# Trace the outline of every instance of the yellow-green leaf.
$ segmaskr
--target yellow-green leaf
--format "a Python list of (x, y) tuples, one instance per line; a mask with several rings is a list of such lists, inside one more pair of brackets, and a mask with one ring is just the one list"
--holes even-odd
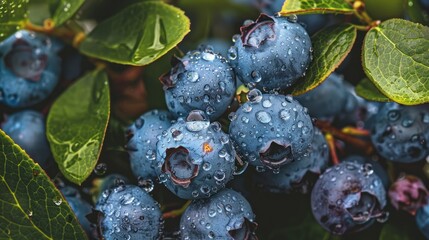
[(80, 51), (87, 55), (116, 63), (134, 65), (145, 65), (154, 61), (166, 53), (180, 42), (183, 38), (190, 30), (190, 24), (189, 20), (180, 9), (159, 1), (145, 1), (131, 5), (100, 24), (85, 38), (79, 47)]
[(86, 235), (82, 229), (72, 211), (60, 192), (58, 191), (43, 170), (17, 145), (0, 129), (0, 239), (40, 240), (45, 239), (87, 239)]
[(355, 88), (356, 93), (360, 96), (366, 99), (372, 101), (385, 102), (392, 101), (377, 89), (377, 87), (368, 79), (366, 78), (361, 80)]
[(334, 26), (321, 30), (312, 37), (313, 55), (313, 59), (309, 66), (305, 76), (294, 86), (293, 95), (300, 95), (316, 87), (321, 83), (341, 64), (352, 48), (356, 38), (357, 32), (356, 28), (352, 25), (348, 24), (344, 24), (339, 26)]
[(110, 98), (107, 74), (101, 70), (97, 70), (87, 74), (66, 90), (55, 102), (51, 108), (47, 121), (47, 137), (51, 147), (52, 152), (60, 170), (67, 179), (77, 184), (81, 184), (92, 172), (98, 160), (108, 123), (110, 111)]
[(28, 0), (0, 0), (0, 42), (6, 38), (11, 35), (24, 26), (24, 23), (27, 19), (27, 14)]
[(384, 22), (370, 30), (365, 37), (362, 58), (364, 71), (368, 77), (383, 94), (394, 101), (406, 105), (415, 105), (429, 102), (429, 27), (419, 24), (400, 19), (392, 19)]
[(281, 9), (280, 14), (284, 15), (295, 14), (302, 14), (323, 13), (333, 13), (348, 14), (352, 14), (354, 11), (351, 5), (344, 0), (286, 0)]

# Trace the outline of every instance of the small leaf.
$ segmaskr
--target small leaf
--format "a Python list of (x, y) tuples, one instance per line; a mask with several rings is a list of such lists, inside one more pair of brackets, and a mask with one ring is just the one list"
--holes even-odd
[(51, 149), (55, 159), (61, 171), (67, 179), (77, 184), (81, 184), (92, 172), (97, 162), (105, 135), (110, 113), (110, 99), (108, 81), (106, 73), (100, 70), (96, 70), (86, 75), (80, 79), (58, 98), (52, 106), (47, 119), (47, 137), (50, 143)]
[(398, 227), (396, 227), (388, 223), (386, 224), (384, 224), (380, 234), (379, 240), (409, 240), (413, 239), (409, 237), (407, 233), (404, 229), (404, 226)]
[(352, 14), (354, 11), (351, 5), (344, 0), (287, 0), (283, 5), (280, 13), (281, 15), (298, 14), (328, 13)]
[(384, 95), (396, 102), (406, 105), (414, 105), (429, 102), (429, 27), (399, 19), (392, 19), (384, 22), (370, 30), (365, 37), (362, 56), (364, 71), (368, 77)]
[(356, 39), (357, 31), (353, 25), (347, 24), (342, 24), (344, 25), (329, 27), (318, 32), (312, 37), (313, 53), (314, 60), (312, 60), (304, 78), (300, 79), (295, 86), (292, 95), (300, 95), (314, 88), (324, 81), (343, 61), (350, 51)]
[(373, 101), (383, 102), (387, 102), (392, 101), (377, 89), (377, 87), (368, 79), (366, 78), (361, 80), (355, 88), (356, 93), (360, 96), (368, 100)]
[(66, 201), (62, 195), (55, 187), (43, 170), (17, 145), (0, 129), (0, 215), (0, 239), (88, 239)]
[(0, 7), (0, 42), (6, 38), (11, 35), (24, 26), (24, 23), (27, 19), (28, 4), (28, 0), (1, 0)]
[(58, 0), (60, 1), (55, 1), (55, 10), (51, 18), (52, 18), (54, 25), (54, 26), (58, 26), (62, 24), (74, 15), (81, 6), (85, 1), (86, 0)]
[(185, 35), (189, 32), (190, 24), (189, 20), (180, 9), (169, 5), (159, 1), (147, 1), (134, 4), (124, 9), (116, 15), (99, 24), (83, 41), (79, 47), (81, 52), (90, 56), (117, 63), (133, 65), (145, 65), (150, 63), (157, 59), (166, 53), (181, 41)]

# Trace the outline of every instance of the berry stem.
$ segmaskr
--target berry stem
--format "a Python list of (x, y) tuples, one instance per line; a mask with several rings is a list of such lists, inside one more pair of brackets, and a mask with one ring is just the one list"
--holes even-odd
[(357, 138), (345, 133), (338, 129), (330, 125), (330, 123), (325, 121), (317, 120), (314, 124), (323, 132), (332, 134), (332, 136), (343, 141), (353, 145), (354, 146), (360, 149), (365, 152), (368, 156), (369, 155), (374, 151), (372, 144), (370, 142)]
[(368, 130), (364, 129), (357, 128), (353, 127), (344, 127), (341, 131), (346, 134), (357, 136), (370, 136), (370, 132)]
[(325, 134), (325, 137), (329, 147), (332, 163), (335, 165), (339, 164), (340, 162), (339, 160), (336, 152), (335, 141), (334, 137), (330, 133), (326, 133), (328, 134)]
[(162, 214), (163, 219), (171, 218), (175, 218), (182, 215), (187, 208), (191, 203), (191, 200), (188, 200), (181, 208), (177, 209)]

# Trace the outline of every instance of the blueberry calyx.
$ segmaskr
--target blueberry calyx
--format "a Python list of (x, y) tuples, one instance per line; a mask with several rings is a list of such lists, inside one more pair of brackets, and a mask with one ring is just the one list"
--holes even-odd
[(254, 234), (258, 225), (257, 223), (249, 221), (248, 219), (244, 217), (244, 219), (240, 227), (228, 231), (229, 235), (234, 239), (236, 240), (240, 239), (251, 240), (256, 240), (258, 239), (256, 235)]
[(191, 180), (197, 176), (199, 171), (199, 166), (192, 163), (192, 160), (189, 155), (189, 151), (184, 147), (180, 146), (176, 148), (170, 148), (166, 150), (166, 159), (162, 167), (163, 172), (171, 174), (171, 179), (175, 185), (179, 185), (184, 187), (188, 187), (191, 182)]
[(261, 14), (256, 21), (250, 24), (240, 27), (241, 37), (244, 46), (256, 47), (257, 48), (262, 44), (268, 40), (274, 40), (276, 36), (275, 37), (274, 25), (275, 23), (272, 17), (265, 14)]
[(171, 70), (166, 73), (165, 73), (159, 77), (159, 79), (163, 86), (164, 91), (165, 90), (175, 87), (176, 83), (176, 82), (174, 79), (178, 76), (176, 76), (179, 69), (185, 67), (185, 65), (181, 59), (176, 56), (173, 56), (171, 60), (171, 64), (173, 67)]
[(6, 67), (10, 69), (14, 74), (25, 79), (36, 82), (40, 80), (42, 74), (46, 66), (48, 58), (46, 54), (36, 54), (35, 50), (29, 43), (22, 39), (17, 39), (13, 44), (11, 50), (6, 54), (5, 59), (5, 63)]
[(266, 144), (264, 148), (263, 147), (259, 153), (259, 155), (262, 163), (268, 166), (268, 167), (277, 168), (293, 160), (293, 157), (291, 148), (290, 144), (284, 144), (280, 143), (275, 140), (274, 140)]

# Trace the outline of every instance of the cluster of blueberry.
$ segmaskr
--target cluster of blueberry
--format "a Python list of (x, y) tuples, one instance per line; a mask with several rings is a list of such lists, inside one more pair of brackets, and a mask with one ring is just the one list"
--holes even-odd
[[(160, 206), (149, 193), (155, 182), (161, 183), (176, 196), (192, 201), (181, 216), (179, 236), (183, 239), (256, 239), (256, 218), (249, 202), (236, 190), (231, 189), (228, 184), (250, 167), (255, 170), (251, 180), (254, 186), (271, 193), (311, 193), (311, 207), (314, 217), (326, 230), (338, 235), (361, 231), (377, 221), (387, 221), (388, 213), (385, 209), (389, 197), (393, 207), (415, 214), (418, 227), (429, 238), (429, 192), (419, 179), (410, 175), (400, 179), (390, 186), (386, 172), (379, 162), (360, 156), (351, 156), (330, 167), (329, 155), (336, 156), (323, 134), (330, 131), (318, 127), (314, 120), (326, 122), (333, 126), (354, 125), (369, 132), (375, 150), (384, 160), (411, 164), (429, 157), (429, 105), (405, 106), (394, 103), (372, 103), (357, 97), (350, 86), (336, 73), (331, 74), (326, 81), (316, 88), (297, 97), (285, 94), (305, 73), (312, 59), (312, 47), (309, 35), (294, 17), (283, 17), (261, 14), (256, 21), (247, 20), (240, 29), (241, 34), (233, 36), (234, 45), (228, 50), (226, 58), (220, 55), (209, 45), (202, 46), (180, 58), (174, 58), (172, 70), (160, 77), (168, 110), (152, 110), (142, 115), (126, 130), (127, 144), (131, 167), (139, 186), (132, 185), (125, 177), (110, 176), (101, 187), (94, 209), (80, 195), (76, 189), (59, 184), (62, 192), (85, 230), (92, 236), (94, 230), (87, 218), (96, 217), (98, 233), (105, 239), (157, 239), (163, 235), (163, 220)], [(0, 55), (4, 58), (0, 63), (0, 102), (8, 107), (19, 108), (32, 106), (50, 95), (57, 83), (60, 70), (58, 52), (62, 45), (48, 37), (27, 31), (20, 31), (0, 44)], [(34, 111), (24, 110), (8, 116), (1, 128), (36, 161), (45, 169), (53, 163), (45, 133), (44, 115)], [(249, 90), (245, 101), (237, 97), (237, 86), (243, 83)], [(220, 122), (226, 115), (230, 121)]]

